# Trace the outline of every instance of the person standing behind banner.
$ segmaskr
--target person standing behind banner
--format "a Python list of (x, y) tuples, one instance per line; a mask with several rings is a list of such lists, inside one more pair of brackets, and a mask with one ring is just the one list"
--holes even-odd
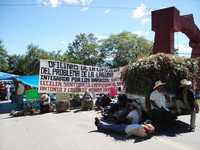
[(111, 86), (109, 89), (109, 95), (111, 98), (115, 98), (117, 94), (117, 91), (115, 86)]
[(20, 82), (18, 82), (17, 91), (17, 104), (19, 109), (23, 109), (24, 102), (23, 99), (24, 89), (25, 91), (24, 85)]

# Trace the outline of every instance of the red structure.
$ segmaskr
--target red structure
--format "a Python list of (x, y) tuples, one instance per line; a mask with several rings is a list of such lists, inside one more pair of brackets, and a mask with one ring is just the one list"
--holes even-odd
[[(192, 14), (181, 16), (179, 10), (178, 10), (174, 7), (169, 7), (171, 8), (159, 9), (161, 10), (152, 11), (152, 30), (155, 31), (155, 36), (153, 50), (154, 53), (162, 52), (165, 53), (173, 53), (174, 49), (174, 32), (181, 32), (185, 34), (189, 39), (190, 40), (189, 45), (192, 49), (192, 57), (195, 58), (200, 57), (200, 31), (194, 22), (193, 16)], [(200, 90), (200, 68), (199, 70), (197, 84), (198, 89)], [(200, 58), (199, 60), (199, 69), (200, 67)]]

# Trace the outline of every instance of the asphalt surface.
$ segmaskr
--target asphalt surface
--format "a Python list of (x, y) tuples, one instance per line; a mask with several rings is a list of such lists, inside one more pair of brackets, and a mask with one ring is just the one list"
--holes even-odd
[(9, 118), (9, 114), (0, 114), (0, 150), (123, 150), (131, 150), (135, 149), (142, 150), (142, 149), (149, 150), (199, 150), (200, 144), (200, 115), (197, 115), (196, 123), (197, 127), (195, 132), (188, 132), (186, 128), (187, 128), (189, 121), (190, 117), (186, 116), (180, 117), (181, 122), (180, 120), (176, 125), (172, 126), (170, 130), (166, 131), (162, 131), (157, 135), (154, 136), (149, 139), (127, 138), (123, 136), (112, 134), (108, 134), (97, 132), (94, 123), (94, 117), (98, 116), (100, 115), (93, 111), (77, 112), (72, 111), (58, 114), (51, 113), (40, 115), (19, 117), (15, 118)]

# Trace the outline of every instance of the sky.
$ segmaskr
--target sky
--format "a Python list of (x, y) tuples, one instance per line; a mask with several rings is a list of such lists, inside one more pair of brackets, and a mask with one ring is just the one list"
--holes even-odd
[[(152, 41), (154, 40), (154, 33), (151, 29), (151, 11), (167, 7), (175, 6), (179, 10), (181, 15), (189, 14), (193, 14), (196, 25), (200, 28), (200, 0), (0, 0), (0, 40), (2, 40), (4, 46), (9, 54), (23, 54), (26, 52), (28, 44), (38, 45), (39, 47), (48, 51), (66, 50), (68, 43), (72, 42), (77, 34), (82, 33), (93, 33), (100, 39), (108, 37), (112, 34), (128, 31), (144, 37)], [(178, 52), (188, 54), (191, 50), (188, 45), (188, 41), (189, 41), (185, 35), (181, 33), (175, 33), (175, 46), (181, 50)]]

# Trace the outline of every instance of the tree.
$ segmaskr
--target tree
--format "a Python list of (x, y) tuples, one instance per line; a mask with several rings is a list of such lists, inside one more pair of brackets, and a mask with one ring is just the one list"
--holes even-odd
[(101, 51), (105, 54), (107, 58), (112, 57), (113, 57), (113, 67), (115, 67), (122, 66), (127, 64), (131, 61), (133, 61), (142, 56), (146, 55), (150, 55), (151, 53), (152, 42), (142, 37), (137, 36), (137, 35), (130, 32), (124, 32), (117, 34), (113, 34), (108, 38), (103, 40), (102, 43), (100, 47)]
[(56, 52), (57, 51), (48, 52), (40, 48), (39, 47), (32, 44), (29, 44), (27, 47), (27, 51), (25, 54), (21, 55), (10, 55), (8, 56), (9, 72), (20, 75), (34, 74), (38, 74), (39, 72), (39, 60), (42, 59), (46, 59), (62, 61), (63, 59), (63, 55), (62, 55), (60, 50)]
[(49, 54), (48, 59), (60, 61), (63, 61), (64, 59), (63, 55), (60, 53), (63, 51), (60, 50), (56, 51), (49, 52), (48, 56)]
[(87, 35), (88, 34), (82, 33), (76, 36), (74, 41), (68, 45), (68, 49), (65, 53), (64, 56), (64, 60), (66, 60), (72, 63), (75, 63), (89, 65), (98, 65), (102, 63), (103, 61), (103, 56), (101, 53), (98, 48), (98, 42), (96, 37), (91, 33)]
[(7, 52), (2, 43), (4, 42), (0, 41), (0, 71), (8, 71), (8, 56)]
[(48, 59), (49, 57), (49, 53), (42, 49), (37, 46), (33, 45), (34, 44), (29, 44), (27, 47), (27, 51), (25, 57), (24, 56), (24, 61), (25, 61), (23, 65), (25, 70), (24, 71), (25, 74), (38, 74), (39, 72), (39, 67), (40, 59)]
[(9, 72), (16, 74), (20, 74), (19, 75), (24, 73), (25, 68), (23, 67), (24, 65), (22, 64), (25, 64), (24, 55), (9, 55), (8, 60), (9, 68)]

